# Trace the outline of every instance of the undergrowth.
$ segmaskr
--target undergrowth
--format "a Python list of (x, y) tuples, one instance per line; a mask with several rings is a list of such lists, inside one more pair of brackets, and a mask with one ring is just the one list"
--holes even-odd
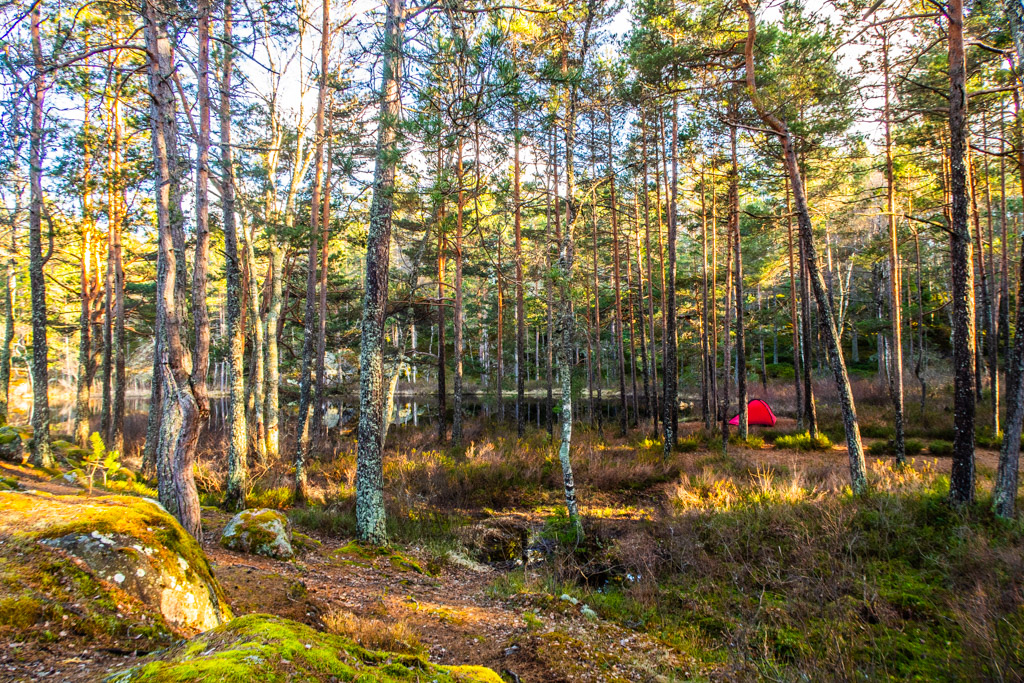
[[(796, 471), (737, 463), (730, 468), (711, 466), (681, 476), (669, 493), (670, 508), (664, 518), (623, 531), (588, 519), (589, 545), (571, 544), (550, 521), (548, 537), (559, 545), (558, 555), (538, 572), (516, 572), (492, 584), (494, 595), (537, 592), (557, 596), (566, 592), (592, 606), (604, 618), (648, 632), (692, 658), (705, 675), (736, 680), (833, 680), (837, 677), (866, 680), (1019, 680), (1024, 673), (1024, 615), (1020, 589), (1024, 582), (1024, 526), (1020, 521), (1004, 522), (993, 517), (983, 496), (974, 507), (958, 510), (948, 506), (948, 476), (936, 472), (931, 462), (910, 460), (906, 468), (882, 460), (871, 463), (871, 493), (855, 498), (836, 470)], [(605, 568), (599, 584), (589, 579), (596, 566)]]

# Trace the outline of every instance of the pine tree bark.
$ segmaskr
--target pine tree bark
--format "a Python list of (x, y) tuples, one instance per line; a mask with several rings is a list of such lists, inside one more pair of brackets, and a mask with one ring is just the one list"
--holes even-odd
[[(93, 335), (94, 321), (94, 303), (100, 296), (99, 284), (93, 265), (96, 247), (95, 230), (91, 191), (91, 146), (87, 130), (83, 147), (83, 170), (82, 225), (79, 277), (80, 281), (80, 305), (78, 371), (76, 390), (74, 433), (75, 442), (81, 447), (87, 448), (91, 426), (91, 416), (90, 395), (97, 368), (94, 358), (94, 350), (100, 340)], [(86, 100), (84, 126), (88, 126), (91, 104)], [(106, 430), (101, 428), (100, 434), (105, 438)], [(109, 410), (109, 389), (106, 402)]]
[(730, 126), (731, 161), (729, 197), (730, 207), (730, 225), (733, 232), (736, 328), (737, 378), (737, 396), (739, 416), (738, 435), (745, 442), (749, 435), (747, 398), (744, 299), (741, 241), (739, 221), (738, 172), (736, 144), (737, 145), (736, 126)]
[[(552, 130), (550, 152), (553, 177), (552, 187), (547, 199), (546, 210), (544, 252), (545, 261), (546, 327), (546, 361), (545, 365), (546, 383), (546, 425), (549, 436), (553, 436), (554, 424), (553, 380), (555, 335), (554, 320), (554, 284), (552, 273), (551, 247), (552, 243), (551, 223), (552, 195), (554, 195), (554, 217), (556, 226), (559, 221), (557, 159), (557, 134)], [(556, 232), (554, 243), (560, 245), (560, 235)]]
[[(244, 361), (245, 331), (242, 322), (242, 273), (236, 215), (230, 102), (233, 64), (231, 0), (224, 0), (223, 46), (225, 50), (219, 87), (219, 100), (222, 222), (225, 242), (226, 299), (227, 315), (227, 349), (229, 373), (228, 388), (228, 448), (227, 459), (228, 469), (224, 500), (225, 509), (235, 511), (245, 509), (248, 466), (248, 428), (245, 411)], [(254, 355), (261, 355), (262, 349), (258, 343), (254, 348)], [(254, 320), (256, 328), (260, 327), (258, 320)]]
[[(113, 363), (114, 357), (113, 340), (113, 310), (114, 268), (113, 241), (117, 220), (114, 193), (108, 193), (108, 220), (106, 264), (103, 281), (101, 334), (102, 338), (102, 357), (100, 366), (101, 400), (100, 434), (104, 441), (109, 444), (111, 432)], [(108, 163), (108, 174), (113, 171)]]
[[(650, 330), (648, 348), (649, 365), (645, 375), (645, 383), (649, 383), (651, 392), (648, 401), (648, 409), (653, 429), (657, 433), (658, 417), (657, 402), (656, 357), (654, 335), (654, 285), (651, 252), (650, 227), (650, 210), (648, 176), (646, 115), (644, 111), (641, 115), (641, 144), (643, 184), (642, 189), (644, 205), (644, 254), (646, 258), (646, 267), (648, 297), (647, 301)], [(640, 248), (638, 235), (638, 258)], [(644, 302), (641, 297), (641, 309)]]
[(513, 191), (516, 275), (516, 328), (517, 380), (516, 414), (517, 434), (521, 439), (525, 431), (525, 385), (524, 376), (526, 372), (525, 333), (525, 315), (523, 269), (521, 215), (521, 182), (519, 112), (515, 108), (513, 115), (514, 156), (513, 179)]
[(398, 156), (397, 133), (401, 106), (400, 85), (402, 70), (402, 48), (405, 18), (404, 0), (389, 0), (384, 32), (383, 71), (379, 97), (380, 109), (373, 189), (370, 210), (370, 224), (367, 237), (367, 250), (360, 358), (360, 400), (356, 484), (356, 510), (357, 536), (364, 542), (380, 545), (387, 543), (383, 494), (384, 380), (383, 373), (383, 336), (387, 299), (392, 217), (392, 205)]
[[(324, 418), (326, 407), (326, 342), (328, 267), (329, 263), (329, 247), (332, 171), (332, 146), (330, 140), (332, 127), (328, 124), (326, 134), (326, 155), (322, 197), (319, 277), (318, 290), (318, 321), (316, 347), (315, 386), (313, 408), (313, 421), (314, 433), (318, 441), (323, 440), (327, 434)], [(326, 70), (326, 48), (323, 52), (324, 60), (322, 68)]]
[(123, 127), (120, 111), (120, 100), (116, 97), (112, 101), (110, 114), (113, 144), (108, 155), (109, 172), (112, 179), (108, 187), (110, 246), (110, 270), (112, 274), (110, 281), (113, 287), (111, 313), (113, 328), (112, 334), (107, 324), (106, 328), (112, 339), (113, 366), (111, 411), (107, 435), (108, 447), (120, 453), (124, 453), (124, 429), (126, 382), (126, 361), (127, 345), (125, 321), (125, 277), (123, 259), (123, 224), (127, 211), (124, 181), (120, 178), (121, 150)]
[(974, 393), (975, 369), (974, 365), (975, 337), (973, 325), (974, 309), (971, 235), (968, 221), (970, 204), (967, 164), (967, 112), (966, 71), (963, 30), (963, 0), (951, 0), (947, 9), (950, 88), (950, 140), (951, 246), (954, 389), (954, 426), (955, 430), (950, 483), (950, 502), (959, 505), (973, 503), (975, 474), (974, 457), (975, 401)]
[[(464, 335), (463, 286), (463, 224), (465, 204), (464, 186), (463, 141), (460, 136), (457, 146), (456, 170), (457, 174), (457, 205), (455, 243), (455, 256), (453, 330), (454, 373), (453, 378), (453, 417), (452, 438), (455, 445), (461, 445), (463, 434), (463, 357)], [(521, 287), (521, 282), (516, 285)], [(521, 367), (516, 368), (521, 371)]]
[(785, 164), (790, 181), (797, 213), (800, 236), (806, 258), (806, 267), (817, 302), (821, 327), (831, 369), (835, 378), (844, 424), (848, 449), (852, 491), (857, 495), (867, 491), (866, 467), (851, 387), (844, 360), (833, 313), (824, 280), (818, 267), (809, 210), (807, 204), (793, 136), (783, 120), (763, 107), (757, 92), (753, 58), (753, 48), (756, 35), (756, 20), (754, 12), (747, 0), (741, 0), (741, 4), (748, 17), (748, 31), (745, 47), (746, 84), (753, 104), (760, 117), (781, 139)]
[[(1013, 346), (1006, 360), (1006, 421), (993, 494), (993, 511), (999, 516), (1010, 519), (1014, 518), (1018, 486), (1020, 445), (1021, 436), (1024, 426), (1024, 306), (1019, 305), (1024, 299), (1024, 248), (1020, 253), (1017, 298), (1017, 318)], [(1007, 0), (1007, 7), (1019, 59), (1024, 57), (1024, 5), (1016, 0)], [(1021, 120), (1019, 93), (1015, 91), (1017, 168), (1020, 178), (1024, 180), (1024, 124)], [(1005, 177), (1003, 183), (1003, 219), (1005, 222)], [(1024, 199), (1024, 182), (1021, 182), (1022, 199)]]
[[(447, 404), (446, 371), (447, 367), (446, 354), (446, 324), (444, 290), (446, 278), (446, 238), (445, 233), (446, 211), (446, 201), (445, 190), (441, 189), (439, 193), (439, 206), (437, 214), (437, 319), (438, 333), (437, 380), (438, 420), (438, 441), (443, 444), (447, 439)], [(439, 144), (437, 152), (437, 182), (440, 187), (443, 181), (442, 151)], [(500, 334), (499, 336), (499, 356), (500, 354)]]
[(676, 286), (677, 202), (678, 170), (678, 99), (674, 97), (671, 148), (672, 164), (671, 187), (669, 191), (669, 207), (667, 249), (668, 253), (666, 308), (663, 313), (666, 323), (664, 345), (664, 428), (664, 458), (667, 460), (677, 441), (678, 429), (678, 407), (676, 329)]
[(52, 467), (53, 459), (50, 444), (50, 414), (48, 396), (48, 367), (47, 314), (44, 268), (45, 260), (42, 250), (42, 219), (43, 201), (42, 178), (43, 143), (43, 108), (46, 89), (40, 33), (41, 14), (38, 3), (30, 13), (31, 37), (34, 66), (32, 85), (30, 143), (30, 168), (29, 267), (31, 299), (32, 353), (31, 369), (33, 393), (32, 425), (33, 437), (30, 442), (31, 461), (38, 466)]
[(613, 249), (613, 282), (615, 290), (615, 344), (616, 342), (620, 403), (620, 434), (625, 437), (627, 430), (628, 410), (626, 394), (625, 374), (624, 327), (624, 319), (622, 313), (622, 301), (616, 192), (612, 123), (612, 119), (610, 110), (606, 112), (608, 132), (608, 173), (610, 200), (610, 208)]
[(182, 220), (179, 186), (174, 93), (171, 85), (174, 66), (168, 27), (174, 11), (161, 2), (147, 2), (144, 11), (151, 107), (150, 119), (153, 154), (157, 172), (156, 195), (159, 252), (157, 289), (158, 347), (162, 386), (160, 392), (161, 406), (152, 408), (161, 410), (157, 464), (160, 501), (178, 518), (185, 530), (198, 539), (202, 538), (199, 503), (193, 471), (198, 433), (208, 414), (205, 386), (209, 347), (209, 330), (205, 307), (206, 262), (208, 255), (208, 235), (206, 194), (209, 170), (207, 163), (209, 135), (208, 59), (209, 1), (201, 0), (197, 8), (200, 52), (199, 68), (200, 126), (198, 157), (196, 252), (193, 287), (196, 352), (192, 359), (193, 373), (189, 374), (182, 330), (184, 308), (183, 283), (179, 283), (179, 275), (185, 271), (179, 234)]
[(903, 366), (901, 303), (901, 274), (898, 249), (899, 245), (895, 209), (895, 184), (891, 126), (890, 90), (889, 38), (888, 31), (883, 30), (883, 56), (884, 117), (887, 187), (886, 210), (890, 247), (889, 254), (890, 276), (890, 309), (892, 344), (892, 361), (889, 376), (890, 392), (894, 410), (895, 446), (897, 463), (902, 465), (906, 462), (905, 444)]
[[(657, 354), (654, 330), (654, 269), (650, 240), (650, 189), (647, 183), (647, 119), (642, 116), (640, 120), (641, 150), (643, 162), (644, 253), (647, 257), (647, 321), (650, 326), (649, 342), (650, 370), (651, 426), (656, 434), (659, 421), (657, 394)], [(654, 190), (656, 203), (658, 235), (662, 230), (662, 206), (660, 206), (660, 193), (657, 180), (657, 149), (655, 145), (654, 164)]]
[(701, 276), (702, 280), (701, 289), (701, 336), (702, 370), (701, 408), (702, 418), (706, 430), (711, 431), (713, 421), (712, 408), (713, 404), (711, 392), (712, 386), (713, 363), (708, 332), (710, 324), (709, 316), (708, 261), (708, 233), (705, 178), (702, 168), (700, 184), (701, 204)]
[(325, 0), (322, 6), (321, 51), (321, 68), (315, 129), (314, 179), (311, 199), (307, 259), (306, 297), (303, 330), (302, 362), (296, 451), (294, 461), (294, 499), (299, 504), (304, 503), (308, 496), (306, 461), (310, 453), (311, 439), (317, 430), (313, 372), (316, 364), (314, 353), (319, 327), (318, 317), (317, 284), (318, 248), (320, 208), (323, 183), (323, 169), (327, 66), (327, 55), (329, 40), (329, 2)]

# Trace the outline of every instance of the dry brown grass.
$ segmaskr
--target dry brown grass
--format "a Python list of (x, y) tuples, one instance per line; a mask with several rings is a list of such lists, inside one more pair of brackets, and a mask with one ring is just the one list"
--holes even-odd
[(368, 649), (415, 654), (421, 653), (424, 649), (417, 633), (403, 620), (390, 617), (386, 620), (370, 617), (362, 617), (351, 612), (333, 608), (322, 617), (325, 630), (330, 633), (348, 638)]

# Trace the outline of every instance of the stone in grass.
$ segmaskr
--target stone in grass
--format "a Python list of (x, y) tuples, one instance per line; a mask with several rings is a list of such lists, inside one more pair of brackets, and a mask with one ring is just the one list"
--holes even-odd
[(140, 647), (135, 638), (155, 636), (168, 630), (185, 637), (218, 626), (232, 616), (200, 545), (156, 501), (130, 496), (58, 496), (37, 492), (4, 491), (0, 493), (0, 536), (7, 541), (0, 545), (0, 605), (12, 600), (41, 605), (36, 618), (19, 626), (28, 634), (55, 621), (82, 635), (126, 638), (125, 644)]
[(264, 508), (258, 509), (244, 510), (235, 515), (224, 528), (220, 541), (221, 546), (232, 550), (280, 559), (291, 559), (295, 554), (291, 526), (287, 517), (279, 511)]
[(346, 637), (319, 632), (305, 625), (276, 616), (255, 614), (241, 617), (161, 654), (158, 659), (109, 676), (106, 680), (111, 683), (129, 683), (145, 681), (173, 681), (181, 683), (205, 681), (433, 681), (437, 683), (501, 683), (502, 679), (491, 669), (478, 666), (443, 666), (430, 663), (425, 657), (370, 650), (361, 647)]
[(25, 463), (27, 459), (27, 452), (25, 448), (20, 433), (13, 428), (9, 426), (0, 427), (0, 460), (21, 464)]

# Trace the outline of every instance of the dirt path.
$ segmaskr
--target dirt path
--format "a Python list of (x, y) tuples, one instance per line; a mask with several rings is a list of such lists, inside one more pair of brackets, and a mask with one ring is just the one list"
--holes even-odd
[[(351, 539), (320, 536), (313, 548), (288, 562), (228, 551), (218, 545), (221, 531), (231, 515), (207, 507), (203, 512), (206, 553), (236, 615), (261, 612), (282, 616), (322, 629), (332, 613), (354, 614), (367, 624), (402, 625), (432, 662), (443, 664), (472, 664), (490, 667), (509, 681), (540, 683), (560, 681), (632, 681), (663, 680), (658, 674), (677, 668), (681, 662), (667, 647), (644, 635), (584, 614), (584, 606), (542, 593), (519, 592), (503, 599), (490, 588), (506, 571), (464, 560), (448, 562), (434, 575), (425, 570), (428, 554), (416, 548), (371, 552), (351, 543)], [(136, 664), (139, 660), (123, 651), (59, 639), (53, 642), (10, 644), (0, 652), (0, 681), (88, 681)], [(17, 479), (22, 489), (34, 489), (57, 495), (82, 495), (82, 489), (69, 481), (4, 462), (0, 475)], [(523, 575), (523, 567), (506, 570)]]
[[(469, 664), (486, 666), (502, 674), (508, 681), (537, 682), (572, 681), (633, 681), (656, 680), (656, 671), (678, 667), (678, 659), (666, 648), (647, 637), (606, 622), (587, 620), (581, 605), (539, 594), (521, 593), (502, 600), (488, 588), (502, 573), (487, 566), (463, 567), (449, 563), (434, 577), (417, 570), (422, 559), (416, 550), (372, 555), (343, 539), (320, 538), (322, 545), (298, 560), (287, 562), (231, 552), (210, 541), (204, 547), (236, 612), (270, 612), (321, 628), (332, 612), (342, 611), (389, 624), (401, 623), (416, 634), (431, 662), (442, 664)], [(209, 538), (216, 539), (229, 516), (212, 511), (206, 520)]]

